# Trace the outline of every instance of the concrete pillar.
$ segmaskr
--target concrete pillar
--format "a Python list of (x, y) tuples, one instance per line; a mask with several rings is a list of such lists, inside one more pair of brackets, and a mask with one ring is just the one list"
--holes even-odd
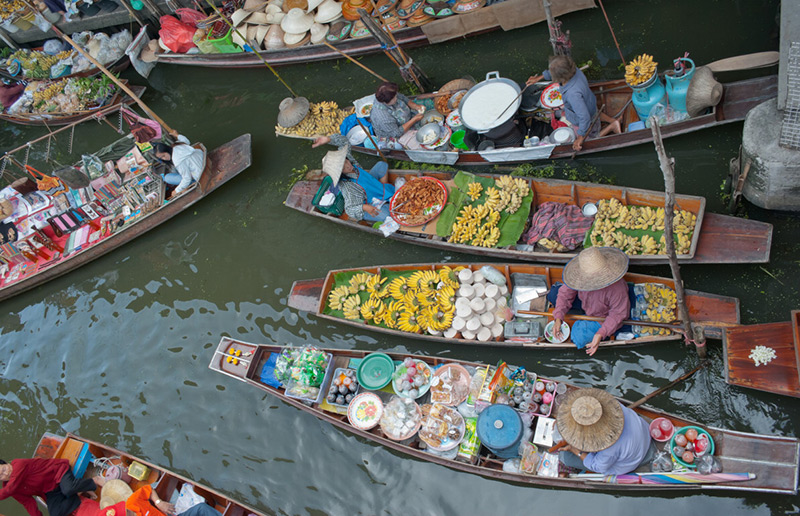
[(782, 115), (777, 108), (777, 99), (772, 99), (754, 108), (747, 114), (744, 124), (741, 169), (745, 168), (749, 160), (751, 164), (743, 189), (743, 196), (754, 204), (765, 209), (800, 211), (800, 151), (783, 148), (778, 145), (780, 135)]

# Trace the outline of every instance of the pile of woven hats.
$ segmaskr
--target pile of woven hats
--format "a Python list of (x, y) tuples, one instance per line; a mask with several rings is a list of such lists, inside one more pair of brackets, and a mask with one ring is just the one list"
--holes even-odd
[(246, 44), (255, 50), (272, 50), (298, 47), (308, 43), (321, 44), (329, 32), (331, 24), (341, 20), (342, 14), (342, 4), (335, 0), (246, 0), (243, 8), (235, 11), (231, 17), (231, 22), (237, 30), (232, 35), (232, 41), (243, 48)]

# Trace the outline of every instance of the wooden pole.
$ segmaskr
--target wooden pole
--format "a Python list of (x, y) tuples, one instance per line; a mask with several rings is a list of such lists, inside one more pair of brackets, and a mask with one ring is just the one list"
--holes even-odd
[(632, 403), (627, 407), (630, 409), (634, 409), (656, 396), (661, 394), (666, 391), (671, 389), (683, 381), (695, 374), (696, 372), (705, 367), (710, 363), (708, 360), (703, 360), (698, 366), (666, 385)]
[(611, 24), (603, 4), (602, 0), (597, 0), (600, 6), (605, 18), (613, 39), (618, 52), (623, 64), (626, 64), (626, 61), (622, 53), (618, 42)]
[(668, 157), (665, 150), (658, 121), (653, 114), (649, 119), (654, 142), (665, 184), (665, 194), (664, 235), (667, 255), (675, 286), (679, 319), (682, 321), (684, 336), (687, 343), (691, 342), (695, 344), (699, 356), (705, 359), (706, 351), (705, 342), (695, 341), (694, 335), (685, 300), (685, 294), (676, 252), (673, 231), (673, 222), (675, 203), (675, 187), (674, 160)]
[(359, 125), (365, 132), (367, 136), (372, 143), (383, 161), (388, 163), (387, 159), (381, 151), (377, 143), (373, 138), (370, 132), (364, 125), (361, 121), (357, 115), (356, 120)]
[(99, 69), (138, 104), (151, 118), (157, 122), (170, 134), (175, 131), (169, 126), (153, 111), (125, 84), (121, 81), (98, 61), (92, 57), (89, 53), (84, 50), (68, 36), (55, 26), (52, 26), (52, 30), (62, 38), (69, 43), (80, 53)]
[[(683, 329), (681, 325), (676, 323), (676, 324), (656, 322), (626, 319), (622, 321), (622, 324), (632, 325), (649, 326), (670, 329), (680, 331)], [(579, 314), (568, 314), (564, 317), (576, 320), (581, 320), (601, 322), (601, 324), (607, 318), (601, 317), (597, 317)], [(519, 310), (518, 313), (525, 315), (535, 315), (548, 317), (552, 317), (552, 312), (545, 312), (525, 310)]]
[(549, 39), (552, 47), (553, 55), (558, 55), (556, 42), (555, 35), (555, 24), (550, 7), (551, 7), (550, 0), (542, 0), (542, 3), (545, 13), (550, 36)]
[(322, 43), (328, 47), (371, 74), (377, 78), (384, 82), (389, 82), (388, 80), (370, 69), (355, 59), (343, 52), (336, 48), (324, 39)]

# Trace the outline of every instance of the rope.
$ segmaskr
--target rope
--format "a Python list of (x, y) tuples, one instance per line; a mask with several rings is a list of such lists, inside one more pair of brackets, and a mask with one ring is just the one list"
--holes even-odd
[(401, 72), (404, 71), (409, 71), (411, 67), (413, 64), (413, 59), (410, 57), (408, 57), (408, 63), (400, 67)]
[(45, 161), (49, 161), (50, 154), (51, 148), (51, 142), (52, 138), (50, 137), (48, 137), (47, 142), (47, 146), (46, 150)]

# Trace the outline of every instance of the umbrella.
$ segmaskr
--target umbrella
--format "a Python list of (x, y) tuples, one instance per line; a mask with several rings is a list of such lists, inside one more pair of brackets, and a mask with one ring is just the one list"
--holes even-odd
[(706, 475), (694, 472), (674, 473), (654, 473), (649, 473), (617, 475), (608, 475), (592, 474), (574, 475), (575, 477), (607, 483), (622, 484), (700, 484), (734, 482), (751, 480), (756, 478), (756, 475), (752, 473), (714, 473)]

